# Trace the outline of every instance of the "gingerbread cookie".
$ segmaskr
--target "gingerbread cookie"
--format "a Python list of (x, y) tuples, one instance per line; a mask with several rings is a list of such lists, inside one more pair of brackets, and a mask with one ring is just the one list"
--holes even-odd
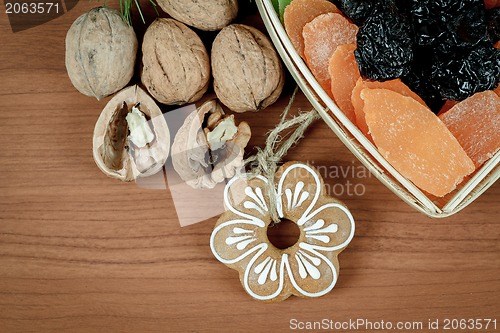
[(213, 253), (218, 260), (239, 272), (241, 282), (245, 290), (254, 298), (258, 300), (274, 302), (281, 301), (292, 295), (303, 297), (319, 297), (331, 291), (336, 284), (339, 268), (337, 256), (349, 243), (354, 235), (355, 224), (352, 215), (343, 203), (327, 195), (322, 178), (314, 168), (306, 164), (298, 162), (289, 162), (279, 168), (275, 177), (276, 188), (273, 192), (276, 197), (278, 215), (297, 224), (300, 231), (300, 236), (295, 244), (285, 249), (279, 249), (271, 244), (267, 236), (267, 229), (270, 224), (268, 186), (267, 179), (261, 176), (249, 179), (249, 175), (245, 174), (230, 180), (225, 188), (224, 199), (227, 211), (221, 215), (211, 236), (210, 245)]

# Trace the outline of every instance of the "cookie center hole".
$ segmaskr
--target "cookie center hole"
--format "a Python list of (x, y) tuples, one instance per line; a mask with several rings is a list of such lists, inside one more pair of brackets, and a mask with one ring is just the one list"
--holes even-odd
[(287, 219), (282, 219), (280, 223), (272, 223), (268, 226), (267, 231), (267, 236), (270, 242), (274, 246), (279, 249), (285, 249), (290, 247), (297, 243), (300, 236), (300, 230), (297, 224)]

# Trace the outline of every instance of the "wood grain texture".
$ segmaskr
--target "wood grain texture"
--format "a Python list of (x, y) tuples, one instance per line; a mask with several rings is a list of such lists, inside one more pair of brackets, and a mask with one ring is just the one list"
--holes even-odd
[[(71, 85), (64, 67), (64, 38), (67, 30), (76, 17), (96, 4), (82, 0), (71, 12), (42, 26), (13, 34), (10, 29), (2, 2), (0, 18), (0, 92), (2, 103), (0, 114), (0, 315), (0, 332), (289, 332), (291, 318), (303, 321), (329, 319), (340, 321), (362, 318), (374, 321), (424, 321), (440, 318), (496, 318), (500, 308), (500, 225), (499, 212), (500, 187), (497, 183), (463, 212), (444, 220), (432, 220), (411, 209), (373, 177), (346, 177), (328, 173), (325, 182), (330, 185), (362, 184), (364, 195), (339, 195), (350, 208), (357, 222), (356, 237), (340, 256), (341, 272), (337, 286), (330, 294), (318, 299), (291, 298), (280, 304), (264, 304), (254, 301), (243, 291), (236, 272), (217, 262), (209, 250), (209, 237), (217, 218), (181, 229), (178, 223), (170, 192), (147, 190), (107, 178), (98, 169), (92, 160), (92, 131), (99, 114), (109, 98), (99, 102), (78, 93)], [(286, 159), (308, 161), (331, 171), (336, 166), (359, 168), (360, 164), (325, 124), (318, 121)], [(254, 134), (250, 145), (262, 145), (267, 131), (275, 125), (292, 89), (290, 81), (281, 99), (272, 107), (257, 114), (244, 114), (239, 118), (249, 121)], [(295, 106), (304, 110), (311, 108), (301, 94)], [(254, 16), (249, 20), (261, 25)]]

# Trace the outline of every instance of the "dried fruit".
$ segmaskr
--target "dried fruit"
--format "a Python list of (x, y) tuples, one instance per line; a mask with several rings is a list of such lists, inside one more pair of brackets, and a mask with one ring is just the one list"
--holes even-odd
[(303, 29), (306, 24), (318, 16), (327, 13), (340, 13), (336, 6), (327, 0), (294, 0), (285, 8), (284, 15), (284, 26), (292, 44), (301, 57), (304, 57), (304, 50)]
[(347, 44), (338, 46), (329, 61), (329, 71), (331, 79), (331, 92), (336, 103), (352, 123), (356, 123), (356, 117), (351, 99), (351, 95), (358, 79), (360, 79), (360, 75), (354, 55), (354, 51), (356, 48), (356, 44)]
[(133, 75), (138, 43), (134, 30), (123, 21), (118, 11), (107, 8), (99, 7), (93, 9), (77, 18), (68, 31), (66, 37), (66, 68), (70, 79), (75, 88), (83, 94), (100, 99), (114, 93), (127, 85)]
[(416, 44), (420, 46), (431, 46), (441, 52), (447, 53), (452, 52), (458, 48), (471, 48), (487, 39), (484, 11), (484, 6), (481, 0), (410, 0), (410, 16)]
[(143, 55), (143, 67), (141, 75), (142, 82), (153, 97), (161, 103), (170, 105), (191, 103), (199, 100), (208, 88), (210, 76), (210, 68), (209, 57), (204, 45), (196, 33), (182, 23), (172, 19), (160, 18), (153, 22), (146, 31), (142, 47)]
[(364, 109), (366, 121), (373, 139), (379, 151), (395, 169), (423, 190), (435, 196), (442, 197), (456, 188), (463, 178), (474, 171), (474, 165), (457, 140), (440, 120), (428, 109), (414, 99), (389, 90), (381, 89), (363, 89), (360, 96), (364, 101)]
[(362, 90), (366, 88), (375, 89), (384, 89), (396, 92), (404, 96), (410, 97), (414, 99), (424, 106), (426, 106), (425, 102), (415, 93), (399, 79), (390, 80), (382, 82), (378, 81), (366, 81), (359, 78), (356, 83), (351, 95), (351, 100), (355, 113), (357, 127), (369, 138), (370, 138), (368, 126), (365, 119), (364, 102), (360, 95)]
[(412, 44), (412, 40), (409, 26), (404, 18), (400, 16), (394, 3), (390, 1), (378, 4), (364, 24), (361, 26), (357, 35), (357, 43), (358, 47), (355, 52), (356, 59), (359, 67), (360, 72), (363, 78), (373, 80), (382, 81), (401, 77), (409, 73), (413, 59)]
[(197, 0), (158, 0), (159, 6), (168, 14), (173, 18), (186, 24), (201, 30), (212, 31), (219, 30), (231, 23), (236, 17), (238, 13), (238, 0), (205, 0), (201, 1)]
[(477, 168), (494, 155), (500, 148), (500, 97), (491, 91), (486, 91), (478, 93), (455, 105), (448, 111), (439, 117), (455, 137), (474, 163)]
[(496, 7), (500, 7), (500, 0), (484, 0), (485, 8), (488, 9), (494, 8)]
[(236, 126), (234, 115), (226, 116), (219, 104), (214, 100), (205, 103), (199, 108), (188, 116), (176, 135), (172, 147), (172, 162), (175, 170), (186, 184), (195, 189), (208, 189), (214, 187), (225, 179), (233, 177), (236, 171), (242, 167), (244, 150), (251, 136), (251, 129), (245, 121)]
[(214, 81), (214, 89), (220, 101), (235, 112), (257, 111), (263, 109), (275, 102), (280, 95), (284, 84), (284, 73), (280, 60), (269, 39), (257, 29), (242, 24), (233, 24), (221, 30), (215, 39), (212, 46), (212, 66)]
[(469, 52), (465, 52), (451, 54), (446, 57), (440, 57), (433, 62), (432, 69), (432, 73), (430, 80), (443, 99), (462, 100), (480, 91), (495, 89), (500, 81), (500, 50), (487, 45), (480, 45)]
[(102, 112), (95, 126), (93, 140), (93, 156), (96, 163), (103, 173), (111, 177), (125, 181), (131, 181), (141, 177), (151, 176), (161, 170), (169, 154), (170, 142), (170, 132), (161, 111), (151, 97), (137, 85), (125, 89), (116, 94), (108, 103)]
[(500, 7), (497, 7), (486, 11), (486, 23), (487, 25), (488, 33), (492, 42), (495, 43), (499, 41), (500, 39)]
[(352, 21), (359, 26), (363, 24), (372, 12), (375, 6), (379, 0), (375, 1), (369, 0), (333, 0), (333, 2), (344, 15)]
[(434, 84), (431, 77), (432, 73), (432, 66), (433, 54), (432, 50), (424, 48), (416, 48), (414, 51), (414, 61), (412, 65), (412, 68), (409, 74), (401, 78), (404, 83), (413, 91), (417, 93), (425, 102), (430, 109), (435, 113), (439, 111), (445, 102), (445, 98), (442, 97), (439, 90)]
[(340, 14), (332, 13), (327, 13), (319, 16), (305, 25), (303, 30), (304, 44), (304, 55), (308, 66), (318, 82), (327, 93), (331, 96), (331, 81), (329, 71), (328, 73), (329, 60), (337, 47), (344, 44), (355, 43), (358, 29), (355, 25), (351, 23)]

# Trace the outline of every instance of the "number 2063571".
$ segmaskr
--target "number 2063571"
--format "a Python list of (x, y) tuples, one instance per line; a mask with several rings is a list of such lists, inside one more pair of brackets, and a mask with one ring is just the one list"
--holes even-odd
[(6, 1), (5, 6), (6, 10), (6, 14), (39, 14), (60, 13), (60, 7), (59, 3), (55, 2), (54, 3), (50, 2), (41, 2), (37, 3), (33, 2), (27, 3), (19, 2), (15, 2), (11, 3)]

